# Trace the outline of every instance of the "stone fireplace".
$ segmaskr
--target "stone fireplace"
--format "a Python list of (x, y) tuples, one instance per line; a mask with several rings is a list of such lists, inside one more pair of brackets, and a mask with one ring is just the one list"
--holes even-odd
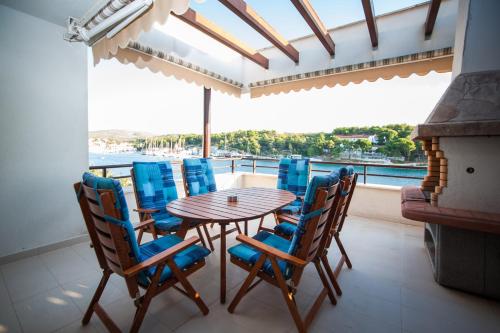
[(500, 70), (459, 74), (453, 81), (424, 124), (418, 125), (413, 134), (413, 138), (422, 141), (424, 151), (428, 158), (428, 171), (420, 187), (407, 187), (402, 189), (402, 214), (408, 218), (425, 222), (425, 243), (437, 282), (447, 286), (500, 299), (500, 118)]

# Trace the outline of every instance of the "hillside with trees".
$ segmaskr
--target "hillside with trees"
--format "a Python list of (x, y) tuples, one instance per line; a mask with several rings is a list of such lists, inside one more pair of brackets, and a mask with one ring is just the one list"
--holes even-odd
[[(406, 124), (392, 124), (394, 125), (363, 127), (346, 127), (336, 128), (330, 133), (280, 133), (268, 130), (245, 130), (223, 133), (214, 133), (211, 138), (213, 146), (225, 151), (236, 151), (243, 154), (274, 157), (286, 155), (297, 154), (307, 157), (319, 157), (325, 159), (337, 159), (343, 154), (352, 152), (377, 153), (390, 157), (395, 157), (409, 161), (415, 161), (421, 159), (423, 155), (420, 144), (413, 142), (409, 137), (414, 127)], [(183, 147), (201, 147), (202, 136), (197, 134), (183, 134), (181, 135), (167, 135), (144, 138), (135, 138), (134, 147), (139, 151), (145, 149), (150, 145), (157, 147), (170, 147), (174, 144)], [(364, 136), (372, 138), (370, 139), (363, 137), (353, 139), (353, 136)]]

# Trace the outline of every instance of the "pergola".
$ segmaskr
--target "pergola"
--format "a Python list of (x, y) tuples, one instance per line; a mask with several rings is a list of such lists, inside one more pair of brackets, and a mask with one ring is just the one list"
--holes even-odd
[[(275, 94), (355, 83), (398, 77), (407, 77), (413, 74), (424, 75), (432, 71), (450, 73), (452, 66), (457, 4), (451, 0), (435, 0), (382, 15), (376, 16), (372, 0), (360, 0), (363, 8), (365, 19), (332, 29), (327, 29), (309, 0), (290, 0), (293, 5), (312, 31), (311, 35), (288, 41), (243, 0), (218, 0), (226, 8), (270, 42), (272, 46), (259, 50), (253, 49), (234, 36), (189, 7), (189, 0), (156, 0), (147, 9), (117, 33), (108, 39), (105, 35), (108, 29), (87, 43), (92, 47), (95, 65), (102, 59), (114, 58), (123, 64), (132, 63), (139, 68), (144, 68), (196, 84), (204, 87), (204, 126), (203, 155), (208, 156), (210, 152), (210, 102), (212, 89), (238, 97), (247, 93), (253, 98), (271, 94)], [(171, 15), (235, 52), (238, 56), (225, 62), (185, 43), (173, 35), (163, 33), (154, 28), (155, 23), (164, 24)], [(139, 0), (114, 0), (101, 7), (96, 7), (76, 23), (80, 29), (89, 29), (98, 26), (127, 6)], [(70, 40), (81, 40), (79, 34), (70, 29), (66, 38)]]

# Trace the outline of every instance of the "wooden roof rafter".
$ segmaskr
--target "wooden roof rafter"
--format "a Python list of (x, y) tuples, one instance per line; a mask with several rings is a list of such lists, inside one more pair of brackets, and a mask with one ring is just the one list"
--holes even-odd
[(308, 0), (291, 0), (291, 1), (303, 18), (331, 56), (335, 55), (335, 45), (327, 29), (322, 22), (311, 4)]
[(183, 15), (179, 15), (172, 12), (173, 15), (188, 24), (197, 29), (238, 53), (266, 69), (269, 69), (269, 59), (238, 40), (218, 26), (207, 19), (192, 9), (190, 7)]
[(439, 9), (441, 2), (441, 0), (432, 0), (430, 4), (429, 3), (429, 7), (425, 24), (425, 37), (430, 37), (433, 31), (434, 26), (436, 21)]
[(283, 37), (279, 34), (244, 1), (242, 0), (219, 0), (219, 2), (229, 9), (241, 19), (269, 41), (293, 61), (297, 64), (299, 61), (299, 52)]
[(378, 47), (378, 34), (377, 27), (375, 19), (374, 11), (373, 2), (372, 0), (361, 0), (367, 24), (368, 29), (370, 36), (370, 37), (373, 49), (374, 48)]

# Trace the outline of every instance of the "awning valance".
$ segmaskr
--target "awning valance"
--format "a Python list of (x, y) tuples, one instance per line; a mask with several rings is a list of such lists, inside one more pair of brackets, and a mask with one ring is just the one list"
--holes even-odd
[(452, 68), (453, 56), (453, 48), (450, 47), (441, 49), (374, 61), (332, 68), (260, 81), (249, 84), (251, 97), (255, 98), (265, 95), (284, 93), (292, 91), (309, 90), (313, 88), (319, 89), (325, 86), (332, 87), (338, 84), (343, 85), (350, 83), (360, 83), (366, 80), (372, 82), (381, 78), (387, 80), (397, 76), (405, 78), (413, 74), (422, 75), (426, 75), (431, 71), (440, 72), (450, 72)]
[(129, 44), (127, 48), (118, 48), (116, 53), (112, 55), (108, 54), (106, 58), (115, 58), (120, 62), (124, 64), (132, 63), (140, 69), (147, 68), (154, 73), (160, 72), (166, 76), (173, 76), (178, 79), (216, 90), (220, 92), (240, 97), (243, 84), (198, 66), (186, 61), (142, 45), (136, 42)]

